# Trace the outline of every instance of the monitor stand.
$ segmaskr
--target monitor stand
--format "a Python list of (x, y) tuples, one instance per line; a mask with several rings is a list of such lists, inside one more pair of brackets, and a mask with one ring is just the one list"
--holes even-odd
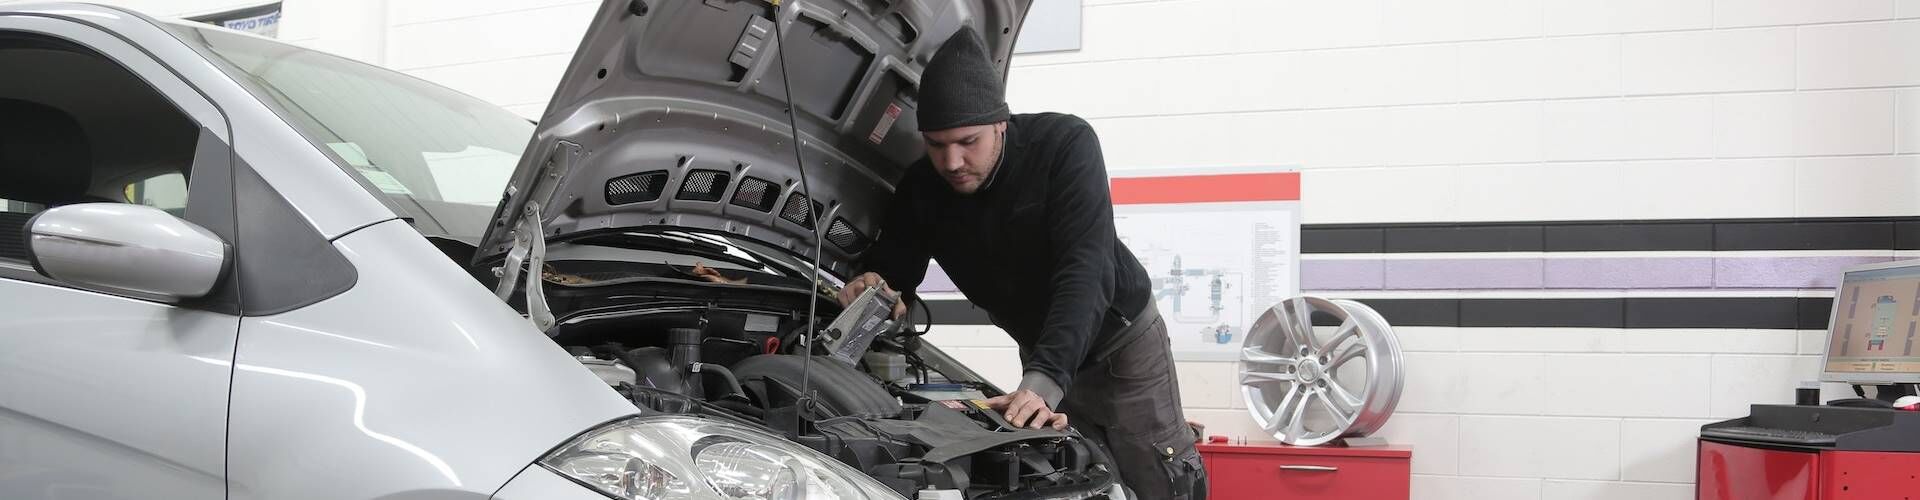
[[(1893, 408), (1896, 400), (1903, 396), (1917, 395), (1914, 384), (1886, 384), (1884, 385), (1852, 385), (1853, 389), (1860, 398), (1841, 399), (1828, 402), (1828, 406), (1884, 408)], [(1875, 396), (1870, 399), (1866, 398), (1865, 387), (1875, 387)]]

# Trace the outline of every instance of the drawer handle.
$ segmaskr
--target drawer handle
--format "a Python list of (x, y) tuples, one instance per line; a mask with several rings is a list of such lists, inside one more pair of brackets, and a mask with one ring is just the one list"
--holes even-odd
[(1337, 472), (1339, 467), (1329, 466), (1306, 465), (1279, 465), (1280, 470), (1308, 471), (1319, 472)]

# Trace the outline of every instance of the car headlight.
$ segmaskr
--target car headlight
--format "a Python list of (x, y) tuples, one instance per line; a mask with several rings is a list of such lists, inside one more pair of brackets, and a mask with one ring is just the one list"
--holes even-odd
[(832, 458), (760, 429), (727, 422), (684, 416), (643, 416), (616, 421), (577, 437), (540, 460), (543, 466), (612, 497), (625, 500), (655, 500), (667, 498), (786, 500), (818, 499), (830, 500), (900, 499), (898, 494), (859, 471)]

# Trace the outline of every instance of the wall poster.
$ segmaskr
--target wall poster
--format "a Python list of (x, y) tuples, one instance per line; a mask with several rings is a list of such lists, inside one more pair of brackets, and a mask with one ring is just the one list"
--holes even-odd
[(1300, 176), (1295, 169), (1269, 168), (1202, 169), (1184, 168), (1162, 174), (1148, 171), (1117, 171), (1111, 179), (1116, 228), (1120, 237), (1148, 271), (1154, 296), (1172, 340), (1174, 358), (1185, 361), (1236, 361), (1247, 328), (1268, 308), (1298, 293), (1299, 268)]

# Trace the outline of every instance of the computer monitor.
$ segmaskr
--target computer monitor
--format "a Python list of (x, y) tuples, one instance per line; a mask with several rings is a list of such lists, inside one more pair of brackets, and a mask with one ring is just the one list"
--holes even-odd
[(1920, 383), (1920, 291), (1920, 261), (1910, 260), (1856, 267), (1846, 270), (1835, 296), (1828, 331), (1828, 341), (1823, 362), (1822, 381), (1867, 385)]

